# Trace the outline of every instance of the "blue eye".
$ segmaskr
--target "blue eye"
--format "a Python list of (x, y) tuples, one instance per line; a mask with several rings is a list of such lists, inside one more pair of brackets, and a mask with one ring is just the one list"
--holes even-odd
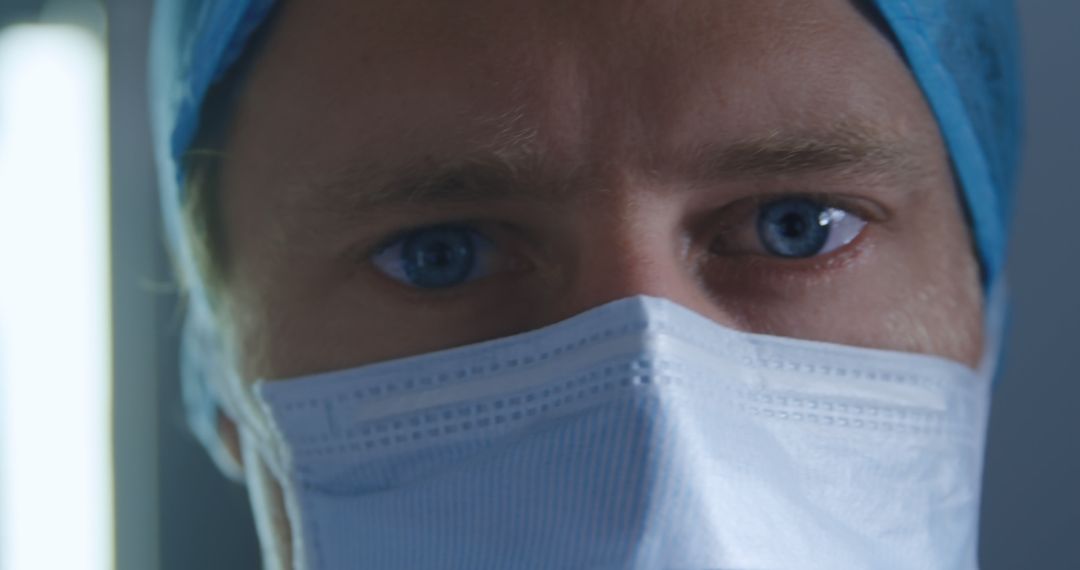
[(759, 213), (757, 223), (758, 236), (762, 244), (771, 255), (790, 258), (805, 258), (828, 253), (851, 242), (861, 231), (867, 222), (844, 210), (827, 206), (806, 198), (786, 198), (763, 205)]
[(372, 262), (387, 275), (410, 286), (423, 289), (441, 289), (450, 288), (484, 276), (490, 269), (490, 255), (493, 245), (471, 228), (453, 225), (440, 225), (414, 230), (397, 239), (382, 249), (372, 258)]

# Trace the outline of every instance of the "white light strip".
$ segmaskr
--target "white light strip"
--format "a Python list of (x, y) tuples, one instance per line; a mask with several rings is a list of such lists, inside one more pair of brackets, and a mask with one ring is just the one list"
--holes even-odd
[(84, 569), (104, 570), (113, 566), (113, 529), (110, 418), (110, 344), (107, 193), (106, 72), (102, 42), (98, 37), (73, 26), (26, 25), (0, 31), (0, 570)]

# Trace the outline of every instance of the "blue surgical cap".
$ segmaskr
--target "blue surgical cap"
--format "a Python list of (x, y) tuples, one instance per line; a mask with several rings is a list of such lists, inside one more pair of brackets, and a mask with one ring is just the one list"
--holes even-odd
[[(871, 0), (875, 8), (900, 49), (934, 113), (948, 149), (965, 204), (987, 287), (996, 282), (1003, 271), (1011, 197), (1018, 170), (1021, 123), (1018, 32), (1013, 0)], [(229, 403), (219, 392), (224, 371), (223, 348), (195, 259), (185, 236), (181, 213), (183, 204), (181, 159), (199, 130), (200, 113), (209, 89), (226, 75), (274, 7), (274, 0), (158, 0), (153, 23), (150, 69), (152, 105), (162, 207), (168, 241), (181, 276), (189, 290), (189, 306), (181, 357), (185, 399), (192, 428), (222, 466), (227, 465), (216, 434), (217, 409)]]

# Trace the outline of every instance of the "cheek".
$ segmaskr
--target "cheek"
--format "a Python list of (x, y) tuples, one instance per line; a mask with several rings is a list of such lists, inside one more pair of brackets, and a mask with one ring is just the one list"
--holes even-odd
[(898, 335), (918, 351), (938, 355), (976, 367), (982, 354), (983, 344), (983, 297), (977, 260), (965, 233), (941, 248), (945, 252), (936, 258), (937, 263), (929, 266), (921, 274), (925, 278), (913, 284), (911, 291), (889, 318)]
[[(900, 333), (911, 331), (908, 342), (920, 351), (938, 355), (976, 367), (983, 351), (983, 312), (984, 296), (976, 250), (957, 190), (935, 194), (938, 204), (928, 203), (920, 210), (933, 213), (926, 215), (920, 227), (915, 228), (913, 252), (909, 262), (913, 275), (908, 278), (909, 287), (891, 318)], [(951, 173), (947, 166), (941, 170)]]
[(878, 335), (883, 346), (894, 349), (940, 356), (975, 367), (981, 355), (982, 343), (981, 293), (975, 262), (971, 260), (915, 273), (909, 277), (893, 284), (883, 284), (879, 286), (893, 288), (891, 298), (878, 301), (875, 313), (881, 326)]
[(744, 330), (795, 338), (940, 356), (975, 367), (982, 351), (982, 298), (977, 263), (963, 231), (956, 236), (930, 231), (905, 231), (887, 235), (878, 235), (875, 245), (869, 246), (850, 264), (828, 271), (816, 278), (784, 280), (758, 276), (732, 280), (715, 298)]
[(977, 365), (983, 350), (982, 287), (974, 252), (970, 247), (967, 230), (942, 236), (934, 246), (921, 250), (921, 254), (909, 264), (907, 274), (896, 277), (896, 283), (903, 283), (902, 289), (882, 282), (881, 287), (894, 287), (895, 301), (882, 317), (889, 335), (902, 350), (943, 356), (973, 367)]
[(975, 368), (981, 355), (982, 343), (982, 328), (978, 303), (956, 302), (952, 299), (941, 300), (943, 295), (951, 295), (929, 284), (918, 291), (911, 302), (886, 314), (884, 321), (891, 337), (904, 350), (941, 356)]
[(244, 308), (233, 313), (239, 315), (237, 341), (245, 360), (244, 377), (278, 379), (351, 368), (367, 364), (422, 354), (510, 335), (527, 329), (529, 303), (512, 297), (513, 291), (495, 292), (485, 298), (484, 311), (475, 304), (463, 304), (449, 309), (418, 299), (405, 305), (390, 301), (350, 280), (310, 281), (281, 274), (274, 287), (265, 287), (259, 294), (246, 296)]

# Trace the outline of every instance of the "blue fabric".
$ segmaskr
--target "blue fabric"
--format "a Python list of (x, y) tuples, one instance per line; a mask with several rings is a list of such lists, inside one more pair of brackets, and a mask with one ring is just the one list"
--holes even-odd
[[(1018, 167), (1021, 124), (1018, 32), (1013, 0), (871, 0), (896, 39), (937, 117), (963, 193), (988, 288), (998, 279), (1003, 269), (1011, 198)], [(197, 434), (215, 451), (214, 424), (219, 397), (215, 395), (215, 375), (221, 374), (220, 350), (203, 350), (198, 347), (215, 345), (216, 332), (195, 261), (183, 237), (180, 158), (193, 140), (199, 124), (201, 106), (210, 87), (226, 73), (275, 4), (274, 0), (157, 0), (150, 63), (153, 118), (160, 177), (161, 202), (168, 240), (181, 276), (190, 289), (188, 322), (185, 335), (184, 370), (190, 417)]]
[(1013, 0), (875, 0), (876, 6), (891, 28), (934, 112), (949, 150), (965, 198), (984, 272), (984, 282), (988, 287), (1001, 273), (1004, 263), (1011, 198), (1019, 165), (1022, 111), (1019, 70), (1019, 41)]

